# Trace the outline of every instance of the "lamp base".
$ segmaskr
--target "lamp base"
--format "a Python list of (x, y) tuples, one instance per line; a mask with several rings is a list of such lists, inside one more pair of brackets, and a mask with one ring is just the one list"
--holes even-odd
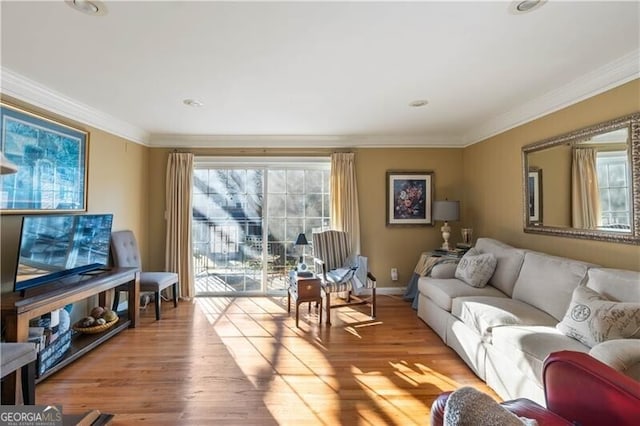
[(442, 236), (444, 241), (442, 245), (441, 249), (449, 251), (450, 250), (451, 250), (449, 243), (450, 233), (451, 229), (447, 222), (445, 222), (443, 226), (441, 228)]
[(300, 256), (299, 261), (296, 267), (296, 271), (298, 272), (298, 275), (300, 275), (300, 273), (311, 273), (308, 266), (304, 261), (304, 255)]
[(307, 264), (303, 262), (299, 262), (296, 267), (296, 271), (301, 272), (309, 272), (308, 269), (309, 269)]

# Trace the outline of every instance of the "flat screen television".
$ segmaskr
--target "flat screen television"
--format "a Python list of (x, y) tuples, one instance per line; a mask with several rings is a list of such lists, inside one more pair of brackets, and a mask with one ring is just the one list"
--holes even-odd
[(23, 292), (27, 289), (42, 285), (71, 276), (76, 276), (103, 268), (108, 265), (110, 241), (113, 218), (113, 214), (59, 215), (27, 215), (23, 217), (19, 243), (18, 263), (16, 269), (14, 290)]

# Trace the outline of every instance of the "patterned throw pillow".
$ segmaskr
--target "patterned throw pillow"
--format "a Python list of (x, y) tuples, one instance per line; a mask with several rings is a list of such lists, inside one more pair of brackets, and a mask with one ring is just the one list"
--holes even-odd
[(578, 286), (573, 292), (572, 299), (563, 320), (555, 326), (564, 334), (578, 340), (587, 346), (592, 347), (601, 342), (615, 339), (640, 338), (640, 303), (619, 302), (609, 301), (596, 291), (584, 286)]
[(455, 272), (455, 277), (474, 287), (480, 288), (485, 286), (493, 274), (495, 270), (497, 263), (495, 256), (491, 253), (487, 253), (481, 254), (479, 251), (472, 249), (465, 254), (459, 262)]

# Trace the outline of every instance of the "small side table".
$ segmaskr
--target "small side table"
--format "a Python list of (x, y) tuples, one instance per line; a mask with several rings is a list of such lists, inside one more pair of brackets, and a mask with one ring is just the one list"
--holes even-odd
[[(33, 343), (12, 343), (0, 342), (1, 373), (3, 381), (2, 392), (2, 404), (11, 405), (15, 405), (16, 401), (16, 378), (18, 370), (21, 370), (23, 404), (28, 405), (35, 405), (35, 377), (37, 352)], [(12, 380), (8, 380), (4, 382), (5, 376), (11, 376)]]
[(319, 324), (322, 324), (322, 305), (321, 280), (314, 277), (300, 277), (293, 273), (289, 277), (290, 280), (287, 297), (288, 312), (290, 313), (291, 307), (291, 299), (294, 298), (296, 305), (296, 327), (298, 327), (299, 317), (299, 305), (302, 303), (309, 302), (309, 313), (311, 309), (311, 302), (316, 302), (316, 306), (319, 311)]

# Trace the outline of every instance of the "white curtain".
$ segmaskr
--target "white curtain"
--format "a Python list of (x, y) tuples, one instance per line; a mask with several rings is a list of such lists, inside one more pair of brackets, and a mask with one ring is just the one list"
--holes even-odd
[(166, 174), (166, 245), (165, 264), (166, 270), (178, 273), (179, 278), (180, 298), (190, 298), (195, 295), (192, 265), (191, 225), (192, 221), (191, 201), (192, 189), (194, 155), (189, 153), (170, 153), (168, 160)]
[(600, 225), (601, 219), (600, 197), (599, 192), (596, 162), (597, 150), (593, 148), (574, 148), (572, 154), (572, 225), (574, 228), (589, 229), (595, 229)]
[(355, 165), (355, 153), (334, 153), (331, 157), (331, 170), (330, 183), (331, 205), (331, 228), (335, 230), (343, 231), (347, 232), (350, 237), (352, 254), (360, 254), (360, 230), (359, 217), (358, 196)]

